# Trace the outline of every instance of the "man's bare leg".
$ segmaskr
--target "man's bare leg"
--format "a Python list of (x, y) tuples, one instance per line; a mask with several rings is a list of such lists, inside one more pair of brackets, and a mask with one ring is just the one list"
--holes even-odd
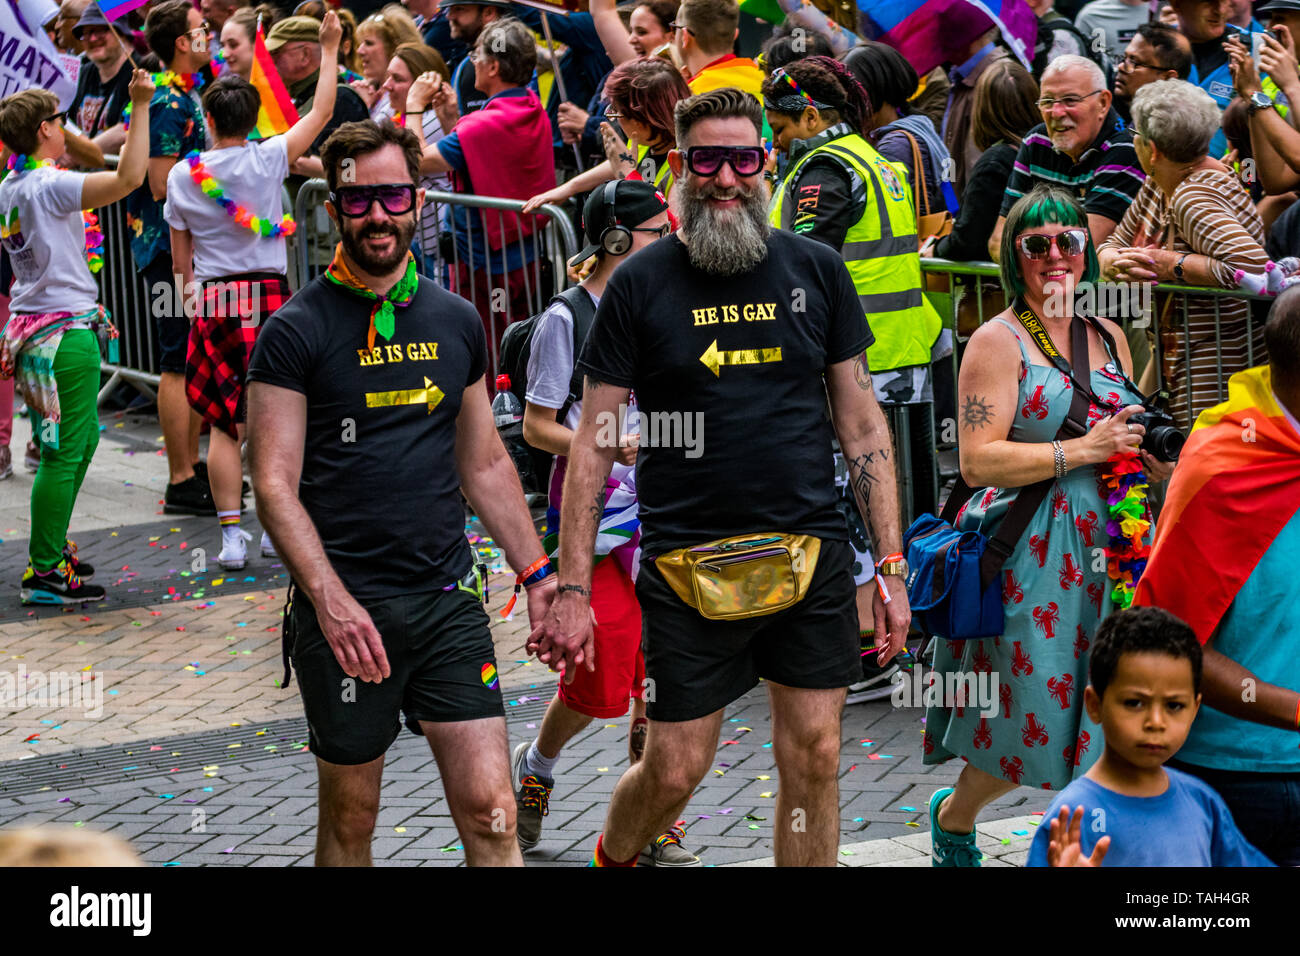
[(371, 843), (377, 817), (384, 760), (382, 756), (368, 763), (357, 765), (332, 764), (317, 758), (319, 786), (318, 825), (315, 859), (316, 866), (368, 866), (372, 864)]
[(516, 835), (516, 806), (511, 784), (506, 723), (502, 716), (474, 720), (451, 722), (420, 721), (421, 730), (427, 738), (438, 765), (444, 790), (470, 866), (523, 866), (523, 861)]
[(615, 788), (607, 815), (602, 844), (605, 855), (616, 861), (632, 860), (655, 837), (662, 833), (679, 818), (693, 792), (708, 771), (717, 748), (723, 713), (722, 709), (692, 721), (666, 722), (651, 720), (642, 759), (623, 774)]
[(779, 780), (774, 827), (776, 866), (836, 866), (839, 840), (838, 776), (842, 711), (846, 689), (808, 689), (791, 687), (768, 681), (772, 721), (773, 751), (778, 770)]

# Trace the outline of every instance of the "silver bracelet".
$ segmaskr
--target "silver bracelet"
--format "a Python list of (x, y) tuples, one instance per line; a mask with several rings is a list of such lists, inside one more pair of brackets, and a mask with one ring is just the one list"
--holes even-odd
[(1060, 440), (1053, 440), (1051, 444), (1053, 449), (1055, 474), (1055, 479), (1063, 479), (1067, 473), (1067, 467), (1066, 458)]

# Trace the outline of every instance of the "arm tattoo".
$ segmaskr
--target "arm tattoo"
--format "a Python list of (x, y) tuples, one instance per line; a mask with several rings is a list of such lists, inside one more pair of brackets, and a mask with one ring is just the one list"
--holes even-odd
[(855, 379), (860, 389), (864, 391), (873, 391), (873, 386), (865, 352), (854, 360), (853, 369)]
[(633, 154), (629, 152), (624, 152), (619, 155), (619, 158), (623, 161), (629, 163), (633, 163), (635, 162)]
[(596, 492), (594, 498), (593, 503), (589, 509), (594, 522), (598, 526), (601, 518), (603, 515), (605, 498), (604, 495), (604, 488)]
[(588, 374), (584, 376), (584, 390), (594, 389), (604, 386), (606, 383), (599, 379)]
[(962, 425), (969, 428), (973, 431), (992, 423), (992, 407), (985, 399), (975, 395), (967, 395), (964, 399), (962, 409)]
[(874, 451), (863, 453), (850, 460), (848, 466), (850, 477), (850, 486), (857, 492), (862, 510), (863, 522), (874, 553), (876, 549), (876, 539), (871, 527), (871, 499), (874, 486), (879, 482), (879, 477), (867, 470), (878, 461), (882, 463), (888, 461), (889, 449), (881, 448)]

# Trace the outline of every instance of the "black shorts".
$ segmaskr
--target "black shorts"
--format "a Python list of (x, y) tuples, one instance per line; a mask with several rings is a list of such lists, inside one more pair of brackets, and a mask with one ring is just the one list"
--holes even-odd
[[(185, 374), (190, 323), (183, 305), (186, 290), (182, 289), (178, 295), (171, 254), (163, 251), (141, 273), (147, 286), (147, 299), (153, 321), (160, 372)], [(163, 295), (160, 287), (165, 286), (167, 292)]]
[(798, 688), (825, 689), (845, 687), (861, 679), (859, 629), (852, 572), (853, 552), (848, 542), (823, 540), (813, 579), (803, 600), (789, 609), (766, 616), (737, 621), (710, 621), (682, 601), (665, 581), (651, 560), (643, 560), (635, 590), (642, 610), (642, 631), (648, 689), (647, 716), (658, 721), (685, 721), (705, 716), (721, 709), (755, 686), (760, 678)]
[(345, 765), (363, 764), (383, 755), (400, 733), (402, 715), (411, 732), (421, 736), (419, 721), (451, 722), (503, 716), (504, 712), (488, 615), (475, 597), (459, 589), (405, 595), (373, 601), (361, 601), (381, 636), (392, 673), (378, 684), (347, 678), (318, 625), (314, 609), (299, 588), (292, 604), (293, 649), (292, 657), (309, 725), (310, 752), (330, 763)]

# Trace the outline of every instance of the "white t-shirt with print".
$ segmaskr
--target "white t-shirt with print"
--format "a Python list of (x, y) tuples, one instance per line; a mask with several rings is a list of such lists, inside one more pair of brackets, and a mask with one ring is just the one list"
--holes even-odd
[(98, 288), (86, 262), (84, 222), (81, 207), (84, 175), (47, 166), (20, 173), (10, 173), (0, 185), (0, 218), (3, 224), (0, 241), (9, 254), (15, 278), (10, 291), (10, 310), (15, 313), (84, 312), (96, 308)]
[[(282, 237), (264, 237), (236, 223), (220, 204), (204, 193), (194, 181), (189, 163), (182, 156), (168, 175), (164, 218), (171, 227), (192, 233), (194, 276), (197, 282), (235, 274), (254, 272), (286, 273), (287, 266), (286, 240)], [(282, 187), (289, 170), (285, 137), (281, 135), (262, 140), (245, 142), (242, 146), (203, 151), (199, 159), (222, 189), (226, 197), (250, 210), (255, 215), (278, 223), (282, 217)]]

